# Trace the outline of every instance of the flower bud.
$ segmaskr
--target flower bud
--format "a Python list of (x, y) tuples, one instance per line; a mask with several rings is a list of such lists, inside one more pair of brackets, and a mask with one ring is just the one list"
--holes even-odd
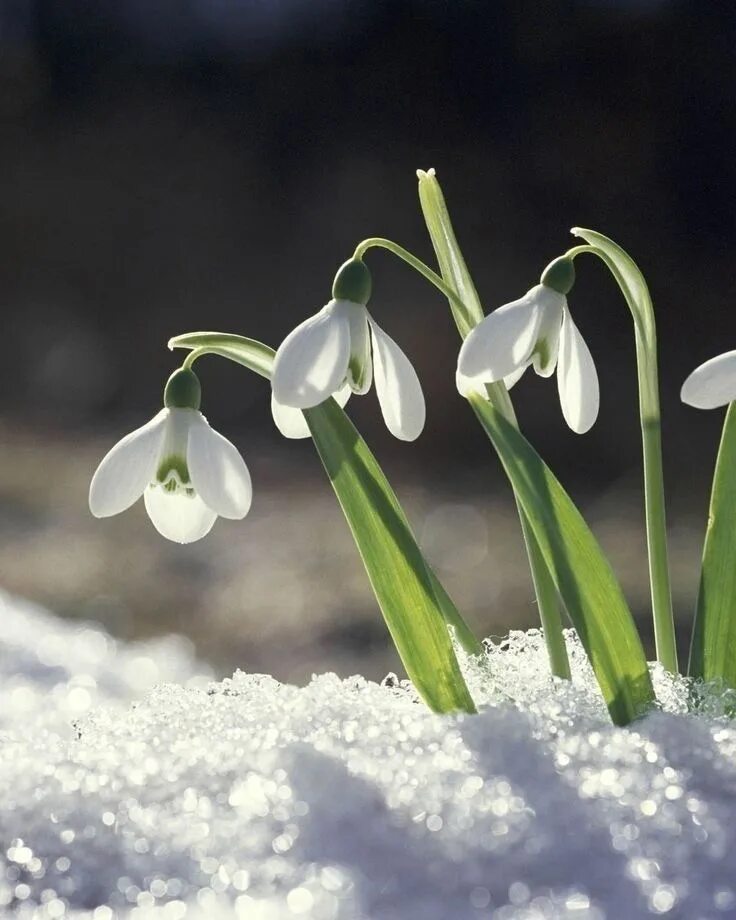
[(201, 387), (199, 379), (192, 370), (179, 367), (170, 377), (166, 385), (164, 393), (164, 404), (166, 408), (185, 408), (199, 410), (201, 403)]
[(575, 271), (573, 259), (567, 256), (561, 256), (550, 262), (543, 272), (541, 278), (541, 284), (554, 290), (563, 295), (567, 295), (574, 285), (575, 279)]
[(371, 275), (365, 263), (360, 259), (353, 258), (345, 262), (337, 271), (332, 288), (332, 295), (335, 300), (346, 300), (363, 305), (367, 304), (370, 298), (372, 285)]

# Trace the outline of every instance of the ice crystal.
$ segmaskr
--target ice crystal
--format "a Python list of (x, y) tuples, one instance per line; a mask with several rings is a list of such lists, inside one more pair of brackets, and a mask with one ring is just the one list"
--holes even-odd
[(575, 678), (569, 683), (549, 678), (542, 635), (534, 631), (488, 642), (485, 657), (463, 663), (481, 712), (476, 716), (433, 716), (395, 674), (379, 685), (358, 677), (316, 676), (304, 689), (282, 684), (267, 676), (241, 674), (204, 686), (190, 651), (175, 640), (137, 647), (117, 643), (96, 627), (69, 625), (6, 599), (2, 606), (0, 769), (0, 915), (19, 918), (93, 920), (288, 920), (541, 920), (629, 920), (657, 916), (710, 920), (736, 916), (736, 732), (728, 718), (732, 700), (719, 688), (694, 687), (653, 667), (661, 708), (626, 729), (611, 725), (576, 635), (566, 634)]

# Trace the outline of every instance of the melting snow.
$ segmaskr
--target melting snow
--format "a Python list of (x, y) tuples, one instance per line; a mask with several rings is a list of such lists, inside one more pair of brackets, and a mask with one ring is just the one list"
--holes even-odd
[(188, 645), (175, 639), (136, 645), (121, 644), (95, 626), (64, 623), (28, 605), (0, 596), (0, 917), (87, 920), (290, 920), (544, 920), (629, 920), (657, 916), (697, 920), (736, 918), (736, 731), (724, 714), (732, 703), (726, 694), (702, 693), (699, 715), (686, 715), (687, 683), (652, 669), (663, 708), (626, 730), (611, 726), (576, 637), (568, 634), (575, 676), (571, 685), (549, 679), (540, 633), (518, 633), (489, 646), (487, 663), (466, 662), (467, 676), (483, 712), (473, 717), (438, 717), (428, 712), (405, 683), (320, 675), (304, 688), (283, 685), (266, 676), (241, 674), (209, 686)]

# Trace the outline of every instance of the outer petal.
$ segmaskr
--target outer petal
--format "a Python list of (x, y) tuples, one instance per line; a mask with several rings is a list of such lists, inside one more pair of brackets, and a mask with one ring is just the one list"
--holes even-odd
[(469, 334), (462, 345), (458, 359), (458, 370), (464, 377), (481, 379), (487, 382), (493, 382), (507, 377), (529, 362), (537, 340), (538, 331), (542, 320), (543, 306), (539, 301), (541, 292), (547, 290), (541, 284), (530, 290), (523, 298), (500, 307), (482, 320)]
[(477, 379), (466, 377), (457, 370), (456, 373), (456, 387), (460, 395), (466, 398), (474, 393), (486, 397), (485, 384)]
[[(471, 378), (465, 377), (458, 371), (456, 371), (456, 386), (460, 395), (466, 397), (475, 392), (476, 393), (487, 399), (486, 383), (479, 378)], [(516, 384), (526, 371), (529, 364), (520, 367), (513, 373), (504, 378), (503, 381), (508, 391)]]
[(371, 319), (370, 324), (372, 335), (375, 385), (384, 420), (390, 432), (396, 437), (402, 440), (411, 441), (417, 438), (423, 429), (426, 416), (426, 407), (420, 383), (413, 367), (404, 353), (392, 339)]
[(593, 360), (589, 350), (566, 307), (564, 313), (560, 338), (557, 372), (558, 388), (563, 414), (568, 425), (575, 432), (581, 434), (589, 430), (596, 420), (599, 409), (599, 386), (597, 374)]
[(205, 536), (211, 529), (217, 517), (216, 513), (205, 505), (198, 495), (189, 496), (182, 491), (168, 492), (158, 484), (146, 488), (144, 495), (145, 506), (150, 519), (159, 533), (171, 541), (184, 544), (194, 542)]
[(504, 384), (509, 391), (521, 378), (527, 369), (529, 365), (525, 364), (520, 367), (514, 372), (504, 378)]
[(348, 313), (343, 309), (338, 301), (332, 301), (325, 308), (296, 327), (281, 344), (275, 355), (272, 382), (273, 393), (279, 403), (297, 408), (309, 408), (319, 404), (335, 392), (345, 380), (350, 356), (350, 326)]
[(200, 421), (190, 427), (187, 454), (187, 464), (193, 487), (206, 506), (220, 516), (231, 519), (242, 519), (250, 509), (252, 498), (252, 487), (250, 474), (240, 453), (230, 441), (210, 427), (203, 416)]
[[(271, 402), (271, 409), (274, 422), (281, 434), (287, 438), (294, 439), (306, 438), (311, 436), (309, 429), (303, 414), (302, 410), (283, 405), (277, 402), (272, 393)], [(345, 406), (351, 394), (350, 384), (346, 384), (332, 396), (340, 406)]]
[(736, 399), (736, 351), (731, 351), (715, 357), (709, 360), (698, 367), (690, 374), (683, 384), (680, 395), (683, 402), (696, 408), (703, 409), (711, 409), (726, 405)]
[(145, 488), (154, 476), (164, 435), (168, 410), (163, 409), (147, 424), (124, 437), (108, 452), (99, 465), (90, 484), (89, 497), (89, 506), (93, 515), (99, 518), (111, 516), (126, 510), (143, 494)]

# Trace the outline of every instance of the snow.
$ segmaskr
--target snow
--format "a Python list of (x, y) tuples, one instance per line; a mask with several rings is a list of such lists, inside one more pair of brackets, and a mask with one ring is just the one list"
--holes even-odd
[(659, 916), (697, 920), (736, 918), (736, 731), (726, 716), (733, 699), (715, 688), (700, 691), (697, 715), (684, 712), (692, 687), (652, 668), (662, 708), (626, 730), (611, 725), (576, 637), (568, 633), (575, 680), (569, 684), (549, 679), (541, 636), (532, 630), (489, 645), (486, 661), (465, 661), (469, 683), (483, 710), (476, 716), (439, 717), (427, 711), (407, 684), (390, 677), (382, 685), (325, 673), (299, 689), (260, 675), (240, 674), (213, 684), (185, 641), (175, 638), (133, 645), (114, 640), (96, 626), (61, 621), (13, 598), (0, 597), (0, 917), (90, 920), (291, 920), (540, 920), (550, 918), (631, 920)]

